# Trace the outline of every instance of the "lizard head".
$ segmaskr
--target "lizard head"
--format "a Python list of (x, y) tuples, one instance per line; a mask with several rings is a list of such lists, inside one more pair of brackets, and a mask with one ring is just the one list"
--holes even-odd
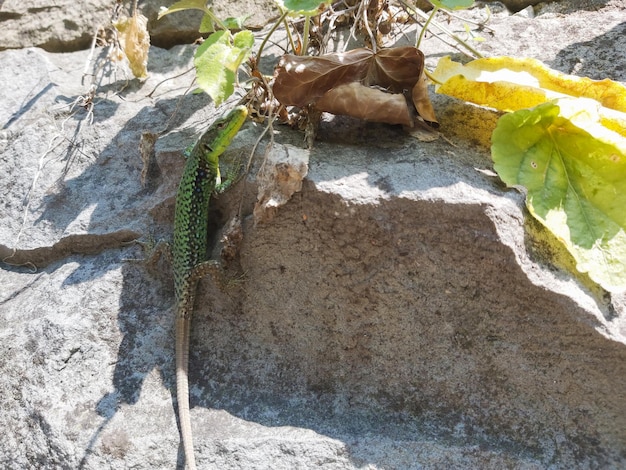
[(202, 136), (198, 144), (202, 154), (206, 158), (212, 163), (217, 164), (219, 155), (228, 147), (239, 130), (245, 121), (248, 113), (245, 106), (240, 105), (235, 107), (216, 120)]

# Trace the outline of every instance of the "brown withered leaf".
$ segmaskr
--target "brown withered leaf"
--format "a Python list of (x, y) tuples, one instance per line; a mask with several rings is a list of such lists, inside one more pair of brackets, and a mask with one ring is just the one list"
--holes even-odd
[(439, 128), (439, 124), (436, 118), (433, 106), (432, 105), (428, 96), (426, 77), (422, 70), (422, 74), (417, 82), (412, 89), (412, 101), (419, 115), (430, 125), (435, 128)]
[[(403, 95), (404, 91), (410, 91), (414, 106), (425, 121), (436, 127), (437, 123), (434, 112), (428, 96), (424, 73), (424, 57), (421, 51), (413, 47), (399, 47), (388, 49), (383, 49), (375, 53), (369, 49), (362, 48), (342, 53), (327, 54), (319, 57), (306, 57), (287, 54), (282, 57), (276, 69), (273, 90), (274, 96), (282, 105), (303, 107), (311, 104), (320, 110), (380, 122), (395, 124), (400, 123), (412, 127), (413, 121), (409, 107)], [(375, 86), (386, 89), (390, 94), (371, 87)], [(389, 112), (381, 108), (390, 106)]]
[(364, 81), (365, 85), (375, 85), (385, 88), (394, 93), (401, 93), (405, 90), (411, 90), (419, 79), (422, 74), (424, 66), (424, 56), (422, 52), (414, 47), (407, 46), (387, 49), (383, 49), (373, 55), (369, 69)]
[(376, 53), (369, 49), (361, 48), (342, 53), (327, 54), (322, 56), (298, 56), (287, 54), (282, 57), (275, 71), (274, 96), (284, 105), (293, 105), (301, 107), (315, 102), (329, 90), (338, 86), (353, 82), (360, 82), (367, 86), (375, 85), (388, 89), (392, 92), (397, 93), (412, 89), (422, 74), (424, 63), (423, 53), (414, 47), (399, 47), (390, 49), (383, 49)]
[(369, 63), (373, 55), (372, 50), (362, 48), (343, 53), (329, 54), (315, 57), (307, 56), (298, 56), (287, 54), (282, 57), (275, 71), (275, 81), (273, 87), (274, 96), (282, 105), (303, 107), (314, 102), (332, 88), (348, 83), (362, 80), (367, 74)]
[(132, 73), (135, 77), (143, 80), (147, 78), (147, 65), (150, 42), (150, 37), (147, 29), (148, 19), (144, 16), (136, 12), (131, 18), (123, 18), (114, 23), (120, 34), (119, 38), (123, 49), (129, 62)]
[(403, 94), (395, 93), (388, 93), (376, 88), (368, 87), (357, 82), (352, 82), (331, 89), (316, 102), (315, 106), (318, 110), (328, 112), (337, 115), (347, 115), (368, 121), (382, 122), (392, 124), (401, 124), (409, 127), (413, 127), (413, 119), (409, 111), (406, 100)]

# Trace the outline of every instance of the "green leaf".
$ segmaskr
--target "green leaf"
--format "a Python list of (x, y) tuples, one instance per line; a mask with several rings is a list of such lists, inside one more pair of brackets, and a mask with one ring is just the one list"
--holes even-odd
[(234, 47), (243, 50), (250, 50), (254, 44), (254, 36), (250, 30), (244, 30), (239, 32), (234, 35), (233, 40)]
[(217, 106), (232, 94), (234, 90), (235, 76), (234, 71), (224, 65), (231, 51), (230, 44), (230, 31), (220, 31), (213, 34), (198, 47), (194, 59), (198, 84), (207, 94), (209, 94)]
[(171, 13), (192, 9), (196, 9), (201, 10), (206, 12), (209, 11), (206, 0), (181, 0), (168, 7), (170, 8), (162, 9), (159, 13), (157, 19), (161, 19), (162, 17)]
[(251, 17), (251, 15), (242, 15), (244, 16), (234, 17), (229, 17), (224, 20), (223, 19), (223, 24), (229, 29), (233, 30), (234, 29), (242, 29), (244, 28), (244, 24), (247, 19)]
[(322, 5), (326, 6), (331, 4), (332, 0), (274, 0), (281, 10), (286, 10), (293, 14), (299, 15), (312, 16), (319, 14), (321, 10), (318, 8)]
[(603, 126), (597, 101), (587, 99), (569, 99), (565, 98), (542, 104), (533, 108), (502, 115), (492, 136), (492, 155), (495, 168), (502, 180), (509, 186), (524, 186), (527, 191), (526, 203), (530, 213), (558, 237), (574, 257), (579, 271), (588, 273), (590, 278), (610, 292), (624, 291), (626, 287), (626, 137)]
[(215, 32), (215, 21), (214, 16), (210, 13), (205, 13), (202, 18), (200, 23), (199, 30), (200, 33), (211, 33)]
[(216, 105), (220, 104), (233, 93), (237, 70), (241, 64), (247, 57), (254, 42), (254, 37), (250, 31), (241, 31), (233, 36), (229, 31), (218, 31), (212, 35), (198, 47), (194, 58), (194, 62), (199, 87), (211, 96)]
[(442, 8), (450, 10), (454, 10), (463, 9), (471, 7), (474, 2), (473, 0), (430, 0), (431, 3), (438, 8)]
[(251, 31), (247, 30), (243, 30), (235, 34), (232, 39), (233, 44), (227, 61), (225, 65), (231, 69), (235, 73), (244, 60), (248, 57), (249, 52), (254, 44), (254, 37)]

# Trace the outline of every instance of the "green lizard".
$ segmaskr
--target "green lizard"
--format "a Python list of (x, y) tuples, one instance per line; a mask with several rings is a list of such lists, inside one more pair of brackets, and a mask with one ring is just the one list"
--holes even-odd
[(206, 261), (208, 213), (210, 197), (220, 180), (219, 165), (219, 157), (230, 144), (247, 117), (247, 110), (245, 106), (237, 106), (223, 117), (215, 121), (199, 140), (189, 154), (177, 192), (172, 253), (176, 300), (177, 304), (176, 325), (176, 391), (181, 435), (185, 457), (188, 467), (192, 470), (196, 468), (193, 447), (189, 407), (188, 366), (190, 323), (193, 311), (196, 287), (199, 279), (210, 273), (215, 273), (217, 262)]

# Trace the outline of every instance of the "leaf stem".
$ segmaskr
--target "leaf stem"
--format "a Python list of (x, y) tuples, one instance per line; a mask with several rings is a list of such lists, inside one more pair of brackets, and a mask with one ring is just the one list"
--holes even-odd
[(218, 29), (229, 31), (229, 30), (226, 26), (211, 10), (207, 8), (204, 12), (209, 15), (212, 21), (217, 25)]
[(421, 31), (415, 46), (418, 50), (426, 31), (427, 30), (430, 23), (439, 9), (437, 6), (433, 5), (433, 8)]
[(303, 32), (302, 48), (299, 55), (306, 55), (306, 52), (308, 48), (309, 37), (310, 29), (310, 25), (311, 17), (307, 15), (305, 16)]
[[(436, 21), (431, 21), (432, 15), (428, 15), (418, 8), (410, 5), (404, 0), (399, 0), (406, 10), (423, 19), (428, 23), (433, 23), (431, 24), (439, 29), (439, 30), (453, 39), (473, 54), (474, 55), (466, 54), (473, 58), (482, 58), (483, 55), (451, 31)], [(435, 37), (443, 41), (442, 38), (435, 34)], [(426, 30), (426, 24), (424, 28)]]
[(282, 21), (284, 24), (286, 33), (291, 47), (291, 51), (295, 54), (296, 50), (296, 48), (294, 40), (290, 30), (289, 25), (286, 19), (286, 14), (282, 16)]
[(442, 82), (441, 82), (435, 78), (433, 74), (431, 74), (425, 67), (424, 69), (424, 73), (429, 80), (434, 83), (438, 85), (442, 85)]
[(257, 54), (257, 66), (261, 59), (263, 50), (267, 42), (271, 36), (276, 30), (286, 17), (289, 11), (285, 10), (281, 16), (272, 27), (268, 33), (264, 37), (262, 42), (259, 47)]
[(364, 27), (369, 35), (373, 53), (376, 53), (377, 47), (376, 39), (370, 28), (367, 13), (368, 5), (367, 7), (368, 2), (362, 2), (360, 9), (362, 13), (363, 19), (362, 19)]

